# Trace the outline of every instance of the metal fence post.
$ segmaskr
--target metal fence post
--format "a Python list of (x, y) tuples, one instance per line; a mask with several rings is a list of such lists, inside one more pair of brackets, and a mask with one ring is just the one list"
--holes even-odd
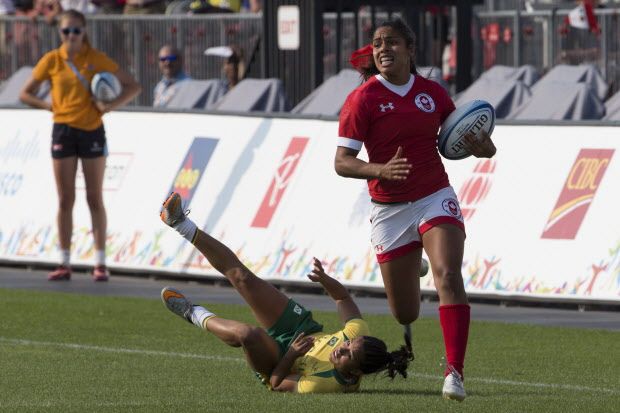
[(133, 58), (134, 56), (134, 70), (133, 75), (138, 77), (141, 72), (142, 74), (141, 67), (142, 53), (140, 42), (140, 31), (139, 24), (140, 20), (135, 20), (133, 26), (133, 45), (132, 49), (134, 52)]
[(552, 9), (550, 15), (546, 17), (547, 26), (548, 32), (546, 37), (545, 35), (545, 41), (547, 44), (547, 53), (546, 57), (547, 61), (547, 65), (545, 65), (546, 70), (550, 68), (556, 63), (554, 57), (556, 54), (557, 30), (555, 22), (556, 22), (556, 9)]
[(521, 26), (521, 13), (519, 9), (517, 9), (513, 21), (513, 37), (514, 41), (513, 52), (513, 56), (514, 66), (517, 67), (521, 66), (521, 37), (522, 33)]
[(608, 28), (607, 21), (607, 17), (610, 15), (605, 14), (601, 16), (603, 17), (601, 27), (600, 26), (601, 32), (601, 51), (603, 60), (602, 63), (602, 74), (606, 81), (610, 83), (607, 77), (608, 58), (607, 29)]

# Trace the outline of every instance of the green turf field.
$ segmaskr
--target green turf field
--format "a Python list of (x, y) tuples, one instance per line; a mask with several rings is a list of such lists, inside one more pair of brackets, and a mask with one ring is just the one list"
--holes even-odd
[[(429, 319), (418, 320), (413, 328), (417, 359), (410, 368), (411, 376), (406, 380), (397, 377), (393, 382), (379, 375), (364, 378), (361, 393), (342, 395), (309, 395), (279, 394), (266, 391), (244, 363), (241, 351), (227, 346), (168, 312), (159, 300), (101, 297), (0, 289), (0, 411), (15, 412), (41, 411), (50, 412), (161, 412), (165, 411), (184, 412), (380, 412), (620, 412), (620, 334), (612, 332), (473, 322), (470, 334), (465, 381), (468, 397), (462, 404), (440, 398), (443, 346), (438, 321)], [(400, 329), (389, 316), (367, 316), (371, 330), (394, 348), (401, 344)], [(208, 307), (222, 316), (248, 321), (253, 319), (245, 307), (214, 304)], [(339, 329), (336, 314), (315, 312), (315, 317), (330, 330)]]

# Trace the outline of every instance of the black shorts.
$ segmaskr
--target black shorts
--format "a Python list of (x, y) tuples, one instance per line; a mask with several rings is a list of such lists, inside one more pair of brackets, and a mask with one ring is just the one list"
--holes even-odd
[(52, 158), (57, 159), (75, 156), (82, 158), (94, 158), (108, 155), (105, 131), (103, 125), (93, 131), (88, 131), (72, 127), (66, 124), (62, 124), (54, 123), (53, 125), (51, 150)]

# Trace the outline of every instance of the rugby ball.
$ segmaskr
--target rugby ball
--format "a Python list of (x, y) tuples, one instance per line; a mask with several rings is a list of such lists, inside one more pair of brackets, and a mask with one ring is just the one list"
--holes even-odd
[(495, 120), (495, 110), (491, 104), (483, 100), (474, 100), (463, 105), (455, 109), (442, 124), (438, 137), (438, 148), (441, 155), (446, 158), (452, 160), (463, 159), (471, 155), (463, 145), (463, 137), (470, 132), (477, 136), (480, 131), (484, 130), (490, 135), (493, 131)]
[(122, 90), (121, 83), (115, 75), (109, 72), (102, 72), (95, 74), (91, 82), (91, 91), (96, 100), (107, 103), (112, 101), (118, 97)]

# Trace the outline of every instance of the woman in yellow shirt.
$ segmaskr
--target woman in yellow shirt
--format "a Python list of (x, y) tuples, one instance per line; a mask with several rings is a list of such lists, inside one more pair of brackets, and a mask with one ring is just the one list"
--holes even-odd
[(370, 335), (367, 323), (363, 320), (360, 311), (344, 286), (339, 282), (325, 273), (319, 260), (314, 259), (312, 272), (308, 276), (311, 281), (320, 283), (335, 303), (344, 328), (334, 333), (324, 333), (322, 325), (313, 320), (312, 313), (246, 268), (229, 248), (199, 229), (183, 210), (180, 195), (174, 192), (165, 202), (161, 214), (162, 221), (173, 228), (194, 245), (214, 267), (228, 279), (248, 304), (261, 328), (233, 320), (221, 318), (203, 307), (194, 305), (179, 291), (167, 286), (162, 290), (161, 297), (168, 309), (185, 320), (213, 334), (226, 344), (235, 347), (242, 347), (249, 365), (268, 388), (275, 391), (303, 393), (341, 393), (358, 391), (362, 375), (384, 371), (392, 378), (399, 374), (406, 378), (409, 361), (413, 359), (410, 341), (396, 351), (388, 352), (384, 341)]
[[(132, 76), (120, 68), (113, 60), (91, 46), (85, 32), (86, 19), (82, 13), (69, 9), (60, 15), (58, 27), (62, 43), (60, 47), (49, 52), (42, 57), (33, 70), (32, 75), (25, 85), (19, 98), (28, 105), (53, 112), (53, 125), (51, 150), (59, 203), (57, 216), (58, 234), (61, 253), (60, 265), (47, 276), (50, 281), (69, 280), (71, 276), (70, 251), (72, 231), (72, 212), (75, 199), (75, 182), (78, 158), (80, 158), (86, 186), (86, 196), (92, 220), (96, 259), (92, 275), (94, 281), (107, 281), (109, 274), (105, 264), (105, 248), (107, 220), (102, 191), (107, 151), (106, 138), (101, 115), (127, 103), (140, 93), (141, 88)], [(90, 82), (97, 72), (111, 72), (118, 78), (122, 86), (122, 93), (114, 100), (107, 103), (95, 101), (90, 91)], [(51, 83), (51, 104), (37, 97), (36, 93), (42, 83), (47, 80)]]

